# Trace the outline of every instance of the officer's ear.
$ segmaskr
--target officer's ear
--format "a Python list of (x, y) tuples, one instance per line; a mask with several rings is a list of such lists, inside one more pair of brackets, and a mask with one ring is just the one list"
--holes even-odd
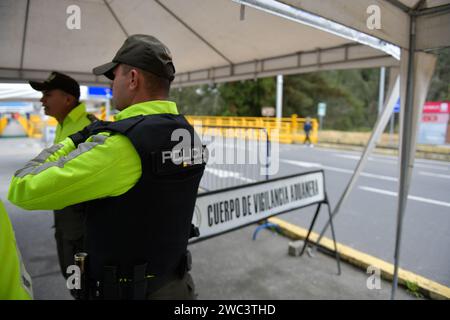
[(77, 99), (73, 96), (69, 94), (65, 93), (64, 94), (64, 98), (66, 106), (68, 106), (70, 108), (76, 106), (76, 103)]
[(129, 81), (130, 81), (129, 85), (129, 89), (134, 90), (138, 87), (139, 81), (139, 74), (137, 70), (135, 69), (131, 69), (131, 70), (129, 73)]

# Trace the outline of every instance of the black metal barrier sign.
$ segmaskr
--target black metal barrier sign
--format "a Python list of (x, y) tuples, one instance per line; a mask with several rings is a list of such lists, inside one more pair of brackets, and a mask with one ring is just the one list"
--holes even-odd
[(197, 199), (192, 223), (199, 228), (200, 236), (192, 239), (191, 243), (225, 233), (248, 225), (267, 218), (317, 203), (321, 203), (326, 200), (324, 174), (322, 170), (318, 170), (249, 184), (206, 193), (200, 193)]

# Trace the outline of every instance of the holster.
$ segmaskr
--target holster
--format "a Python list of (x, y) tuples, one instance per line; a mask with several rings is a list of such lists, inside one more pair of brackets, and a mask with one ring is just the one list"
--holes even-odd
[(109, 300), (127, 299), (138, 300), (142, 300), (146, 298), (147, 292), (147, 286), (148, 280), (146, 276), (147, 263), (134, 266), (133, 275), (133, 279), (122, 278), (118, 277), (118, 271), (116, 266), (104, 266), (104, 279), (101, 285), (101, 287), (95, 288), (95, 292), (98, 292), (93, 299), (98, 298)]
[(70, 290), (75, 299), (80, 300), (89, 300), (89, 284), (88, 265), (89, 261), (88, 256), (86, 253), (81, 252), (74, 255), (74, 262), (80, 269), (80, 289), (76, 289)]

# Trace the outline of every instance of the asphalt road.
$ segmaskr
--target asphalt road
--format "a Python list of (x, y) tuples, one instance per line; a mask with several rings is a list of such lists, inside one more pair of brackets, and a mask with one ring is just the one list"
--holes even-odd
[[(450, 286), (450, 185), (450, 163), (437, 161), (417, 159), (414, 167), (406, 213), (404, 220), (401, 248), (401, 267), (445, 285)], [(335, 225), (338, 241), (346, 245), (384, 260), (393, 263), (397, 214), (399, 165), (395, 156), (372, 155), (352, 191), (335, 219)], [(332, 208), (336, 205), (351, 177), (362, 153), (319, 148), (313, 148), (301, 145), (279, 145), (279, 152), (273, 152), (273, 161), (278, 160), (280, 170), (270, 177), (284, 176), (321, 168), (325, 171), (326, 188)], [(265, 175), (260, 175), (254, 166), (242, 165), (217, 165), (206, 174), (203, 182), (206, 189), (214, 189), (219, 187), (236, 185), (265, 179)], [(315, 210), (314, 206), (279, 216), (282, 218), (307, 229)], [(314, 230), (320, 232), (328, 217), (327, 209), (323, 205)], [(264, 154), (255, 147), (253, 152)], [(329, 229), (326, 236), (332, 237)]]

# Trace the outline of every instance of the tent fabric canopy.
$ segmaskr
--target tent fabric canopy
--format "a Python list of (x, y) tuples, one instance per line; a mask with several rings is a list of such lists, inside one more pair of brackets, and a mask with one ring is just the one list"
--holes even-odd
[[(409, 22), (408, 10), (417, 6), (420, 0), (285, 0), (281, 1), (263, 0), (132, 0), (128, 1), (106, 0), (1, 0), (0, 5), (0, 39), (2, 43), (0, 51), (0, 81), (10, 82), (45, 78), (50, 70), (58, 70), (70, 74), (82, 83), (108, 83), (105, 78), (92, 75), (92, 67), (111, 60), (128, 34), (143, 33), (155, 35), (168, 45), (173, 54), (177, 72), (174, 86), (228, 81), (275, 75), (347, 68), (361, 68), (398, 65), (398, 61), (384, 52), (359, 44), (354, 40), (346, 38), (254, 8), (252, 4), (258, 5), (276, 3), (290, 6), (375, 37), (403, 48), (408, 48)], [(450, 29), (449, 10), (444, 10), (438, 13), (417, 16), (417, 49), (430, 49), (449, 45), (449, 37), (446, 31)], [(381, 11), (381, 29), (370, 30), (365, 23), (368, 17), (367, 8), (371, 5), (378, 5)], [(449, 0), (427, 0), (422, 3), (422, 10), (448, 8)], [(69, 29), (66, 24), (72, 20), (74, 12), (67, 9), (74, 4), (80, 8), (80, 29)], [(242, 16), (241, 4), (246, 6)]]
[[(107, 83), (107, 79), (93, 76), (91, 71), (93, 67), (111, 60), (117, 50), (128, 35), (139, 33), (153, 34), (162, 40), (172, 51), (177, 72), (174, 85), (188, 85), (211, 82), (218, 82), (274, 75), (280, 73), (295, 73), (344, 68), (357, 68), (398, 65), (397, 61), (385, 53), (324, 31), (247, 6), (242, 21), (240, 3), (229, 0), (168, 0), (154, 1), (133, 0), (129, 1), (99, 0), (78, 1), (66, 0), (1, 0), (0, 5), (0, 39), (2, 43), (0, 58), (0, 81), (22, 81), (30, 79), (44, 79), (51, 70), (66, 72), (83, 83)], [(80, 29), (69, 29), (66, 24), (73, 14), (65, 10), (74, 3), (80, 8)], [(320, 2), (324, 1), (302, 1), (302, 4)]]
[[(282, 2), (321, 16), (336, 22), (386, 41), (405, 49), (409, 48), (409, 17), (408, 12), (419, 5), (417, 27), (417, 49), (424, 50), (448, 46), (449, 42), (448, 30), (450, 30), (449, 5), (449, 0), (368, 0), (326, 0), (314, 1), (292, 0), (282, 0)], [(381, 29), (374, 29), (372, 30), (367, 27), (367, 20), (368, 14), (365, 14), (368, 7), (373, 5), (379, 6), (381, 14)]]

